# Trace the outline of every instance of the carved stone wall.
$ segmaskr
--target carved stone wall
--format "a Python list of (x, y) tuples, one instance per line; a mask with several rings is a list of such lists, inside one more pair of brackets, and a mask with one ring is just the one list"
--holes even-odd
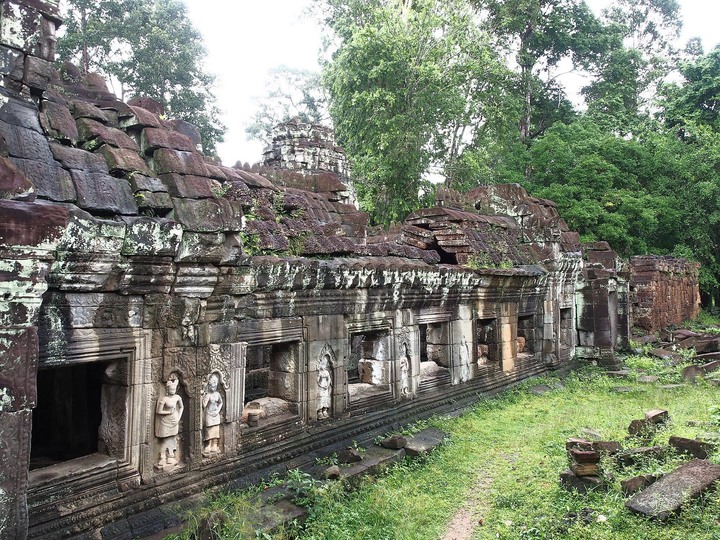
[[(238, 486), (283, 463), (304, 464), (324, 447), (468, 402), (480, 394), (568, 364), (574, 356), (612, 366), (615, 350), (628, 342), (628, 272), (605, 243), (582, 248), (551, 202), (530, 197), (520, 185), (486, 186), (465, 194), (444, 190), (436, 207), (416, 211), (391, 232), (368, 229), (367, 215), (353, 207), (343, 159), (328, 132), (309, 126), (285, 126), (277, 138), (292, 145), (309, 138), (318, 142), (302, 156), (280, 149), (279, 158), (316, 171), (246, 170), (221, 166), (199, 153), (193, 127), (159, 117), (160, 105), (147, 98), (130, 105), (119, 101), (98, 78), (65, 64), (58, 74), (51, 63), (58, 6), (52, 2), (0, 0), (0, 138), (0, 538), (53, 538), (73, 536), (143, 537), (178, 522), (186, 499), (207, 490)], [(67, 432), (83, 444), (69, 445)]]
[(618, 349), (627, 349), (629, 345), (630, 325), (630, 308), (628, 300), (628, 289), (629, 273), (625, 264), (609, 246), (606, 242), (597, 242), (583, 246), (584, 257), (587, 261), (576, 293), (576, 306), (578, 315), (577, 326), (578, 346), (575, 353), (579, 358), (590, 360), (606, 367), (618, 367), (614, 351)]
[(633, 314), (633, 325), (649, 333), (653, 333), (672, 325), (676, 325), (696, 317), (700, 310), (699, 279), (699, 264), (678, 258), (665, 256), (637, 256), (631, 258), (630, 264), (631, 280), (631, 295)]

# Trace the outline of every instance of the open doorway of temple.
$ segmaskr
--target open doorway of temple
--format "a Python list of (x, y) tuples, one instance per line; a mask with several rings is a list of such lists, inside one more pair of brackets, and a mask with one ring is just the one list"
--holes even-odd
[(419, 324), (420, 342), (420, 391), (451, 383), (450, 362), (449, 324), (445, 322)]
[(104, 370), (108, 367), (108, 362), (93, 362), (68, 366), (39, 369), (37, 377), (37, 405), (33, 410), (30, 470), (48, 466), (98, 452), (99, 446), (99, 437), (98, 432), (102, 419), (102, 408), (101, 403)]

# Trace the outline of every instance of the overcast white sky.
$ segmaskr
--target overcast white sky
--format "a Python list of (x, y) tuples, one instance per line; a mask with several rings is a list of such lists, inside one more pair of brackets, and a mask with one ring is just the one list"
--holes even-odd
[[(202, 33), (208, 53), (206, 69), (217, 76), (216, 94), (218, 105), (223, 112), (223, 121), (227, 126), (226, 142), (219, 146), (219, 152), (224, 164), (231, 165), (238, 161), (254, 163), (261, 159), (262, 146), (258, 143), (246, 141), (245, 128), (256, 108), (254, 98), (264, 94), (267, 71), (271, 68), (282, 65), (303, 69), (318, 69), (317, 58), (320, 45), (320, 31), (314, 23), (303, 15), (305, 9), (313, 0), (184, 0), (196, 28)], [(683, 44), (691, 37), (701, 37), (706, 52), (712, 49), (720, 40), (718, 25), (720, 18), (720, 2), (716, 0), (680, 0), (684, 29), (680, 40)], [(590, 6), (599, 11), (610, 0), (589, 0)]]

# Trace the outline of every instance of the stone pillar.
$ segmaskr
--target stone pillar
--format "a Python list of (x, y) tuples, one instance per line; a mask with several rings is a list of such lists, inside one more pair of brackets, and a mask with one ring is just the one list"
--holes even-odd
[(558, 301), (554, 300), (545, 300), (543, 303), (543, 324), (542, 329), (543, 333), (542, 350), (543, 360), (546, 365), (556, 365), (559, 360), (558, 352), (559, 339), (558, 341), (559, 313)]
[(67, 221), (67, 213), (65, 209), (37, 203), (0, 200), (0, 315), (0, 539), (26, 538), (28, 525), (27, 506), (28, 473), (32, 424), (32, 409), (36, 404), (36, 382), (38, 357), (37, 314), (47, 287), (44, 279), (53, 258), (53, 250)]
[(501, 365), (503, 371), (508, 372), (515, 369), (515, 361), (517, 357), (517, 321), (518, 305), (515, 303), (504, 303), (500, 305), (498, 324), (498, 333), (500, 338), (501, 350)]
[(329, 417), (337, 417), (345, 411), (348, 405), (347, 371), (346, 370), (349, 347), (347, 331), (343, 315), (323, 315), (315, 317), (304, 317), (306, 337), (305, 351), (307, 355), (304, 374), (307, 388), (306, 401), (303, 405), (305, 412), (305, 419), (312, 421), (325, 419), (324, 412), (319, 413), (325, 400), (323, 390), (319, 384), (319, 378), (324, 380), (326, 373), (319, 377), (319, 372), (324, 361), (329, 356), (330, 390), (330, 410), (326, 411)]

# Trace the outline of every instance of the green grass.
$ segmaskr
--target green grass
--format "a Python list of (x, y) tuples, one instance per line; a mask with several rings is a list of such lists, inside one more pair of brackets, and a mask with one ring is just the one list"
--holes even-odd
[[(482, 506), (483, 526), (477, 526), (473, 538), (480, 539), (658, 539), (720, 539), (720, 497), (714, 492), (697, 501), (690, 502), (681, 515), (662, 525), (631, 514), (624, 507), (625, 499), (620, 492), (619, 480), (641, 473), (669, 472), (681, 461), (677, 455), (662, 462), (647, 462), (631, 470), (615, 469), (608, 491), (581, 495), (563, 490), (558, 483), (558, 474), (568, 466), (564, 445), (568, 437), (582, 435), (582, 428), (591, 428), (600, 432), (605, 440), (620, 440), (626, 447), (642, 445), (637, 441), (626, 440), (627, 427), (632, 419), (641, 418), (647, 409), (664, 408), (670, 410), (671, 424), (657, 434), (653, 443), (666, 444), (670, 434), (692, 437), (709, 428), (688, 427), (688, 420), (709, 421), (711, 406), (718, 403), (717, 388), (701, 385), (663, 391), (654, 385), (637, 385), (638, 392), (614, 393), (611, 387), (628, 384), (593, 372), (584, 372), (564, 381), (564, 387), (537, 397), (520, 389), (507, 392), (498, 398), (480, 401), (473, 409), (457, 419), (437, 419), (433, 423), (451, 434), (451, 441), (422, 463), (405, 463), (381, 478), (367, 479), (359, 489), (350, 493), (330, 488), (313, 510), (300, 539), (424, 539), (441, 538), (454, 513), (463, 505), (474, 486), (483, 483), (472, 499)], [(712, 460), (720, 463), (720, 456), (714, 455)]]
[[(409, 426), (408, 433), (433, 424), (451, 434), (448, 442), (422, 461), (405, 461), (380, 478), (367, 477), (350, 492), (340, 483), (315, 488), (308, 498), (311, 514), (300, 532), (291, 528), (274, 535), (257, 533), (252, 522), (258, 511), (252, 502), (252, 493), (219, 496), (211, 505), (195, 513), (188, 523), (197, 527), (203, 519), (222, 522), (216, 528), (222, 538), (297, 538), (309, 540), (377, 540), (390, 539), (425, 540), (441, 538), (456, 511), (468, 503), (475, 512), (474, 523), (481, 519), (483, 524), (475, 527), (473, 539), (531, 540), (535, 539), (606, 540), (720, 540), (720, 494), (713, 492), (687, 504), (681, 515), (659, 524), (626, 511), (619, 481), (640, 474), (670, 473), (684, 458), (673, 455), (662, 461), (649, 460), (626, 470), (606, 461), (603, 467), (613, 476), (607, 480), (608, 489), (584, 495), (566, 491), (558, 485), (559, 473), (568, 467), (564, 443), (568, 437), (582, 436), (585, 427), (600, 432), (604, 440), (618, 440), (627, 448), (651, 444), (666, 444), (670, 435), (693, 437), (704, 431), (718, 431), (718, 389), (704, 383), (665, 390), (656, 385), (609, 378), (597, 370), (586, 369), (563, 380), (561, 386), (552, 378), (534, 380), (494, 398), (483, 399), (457, 419), (438, 418)], [(643, 418), (645, 411), (657, 408), (668, 409), (672, 421), (650, 441), (642, 442), (628, 438), (626, 429), (632, 419)], [(675, 382), (671, 369), (655, 358), (629, 357), (627, 365)], [(543, 382), (557, 388), (542, 395), (533, 395), (526, 388)], [(626, 393), (613, 392), (614, 386), (634, 386), (637, 391)], [(720, 452), (710, 458), (720, 464)]]
[(687, 321), (683, 323), (682, 328), (687, 328), (698, 332), (715, 333), (720, 333), (720, 316), (717, 311), (711, 313), (711, 312), (704, 310), (700, 312), (697, 318), (692, 321)]

